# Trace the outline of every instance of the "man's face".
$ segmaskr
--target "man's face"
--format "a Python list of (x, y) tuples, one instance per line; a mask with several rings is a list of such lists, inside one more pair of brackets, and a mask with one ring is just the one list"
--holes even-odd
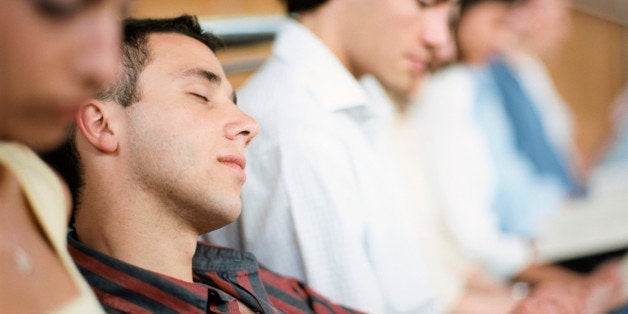
[(490, 56), (498, 52), (508, 44), (513, 34), (507, 22), (511, 11), (511, 4), (499, 1), (485, 1), (480, 3), (476, 4), (461, 16), (458, 27), (458, 43), (460, 52), (464, 62), (475, 64), (486, 62)]
[(257, 123), (234, 104), (235, 95), (218, 60), (212, 51), (202, 43), (192, 38), (179, 34), (164, 33), (149, 35), (150, 61), (138, 79), (139, 101), (123, 110), (127, 118), (126, 136), (121, 140), (121, 152), (128, 161), (133, 180), (137, 180), (140, 187), (153, 194), (160, 203), (170, 209), (169, 213), (198, 229), (199, 234), (219, 228), (235, 220), (241, 211), (240, 190), (245, 181), (244, 164), (244, 149), (257, 132)]
[(0, 0), (0, 98), (0, 139), (21, 141), (36, 149), (45, 149), (53, 147), (62, 139), (68, 126), (73, 120), (74, 114), (81, 102), (90, 97), (106, 81), (114, 77), (119, 55), (121, 19), (128, 4), (126, 0)]
[(428, 72), (433, 50), (446, 43), (450, 35), (448, 21), (452, 3), (448, 1), (444, 2), (428, 0), (423, 1), (411, 0), (346, 0), (351, 2), (351, 7), (341, 31), (345, 45), (343, 49), (346, 53), (340, 57), (354, 75), (358, 77), (364, 74), (373, 74), (384, 86), (398, 93), (411, 92), (423, 76)]

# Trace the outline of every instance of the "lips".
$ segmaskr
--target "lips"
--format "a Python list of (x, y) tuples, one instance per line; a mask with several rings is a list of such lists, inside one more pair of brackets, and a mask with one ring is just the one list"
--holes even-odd
[(247, 159), (242, 156), (236, 155), (224, 155), (226, 156), (222, 156), (218, 157), (218, 161), (226, 165), (227, 166), (237, 170), (243, 179), (244, 180), (246, 180), (246, 175), (244, 171), (244, 170), (246, 166), (246, 160)]
[(422, 58), (410, 56), (407, 59), (410, 63), (413, 69), (420, 72), (425, 71), (425, 70), (427, 66), (427, 61)]
[(243, 170), (245, 169), (246, 165), (246, 160), (244, 157), (240, 156), (233, 155), (229, 155), (227, 156), (222, 156), (218, 158), (218, 161), (224, 163), (229, 163), (237, 165), (237, 166)]

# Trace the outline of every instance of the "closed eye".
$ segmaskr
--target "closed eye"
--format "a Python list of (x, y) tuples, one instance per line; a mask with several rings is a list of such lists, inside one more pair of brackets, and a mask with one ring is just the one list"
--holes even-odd
[(437, 4), (438, 3), (437, 1), (429, 0), (418, 0), (418, 3), (421, 8), (428, 8), (433, 6)]
[(209, 99), (206, 97), (199, 94), (193, 93), (189, 93), (192, 95), (204, 101), (205, 102), (209, 102)]
[(85, 1), (62, 1), (42, 0), (34, 1), (37, 9), (43, 14), (48, 17), (57, 19), (61, 19), (68, 18), (72, 16), (87, 4)]

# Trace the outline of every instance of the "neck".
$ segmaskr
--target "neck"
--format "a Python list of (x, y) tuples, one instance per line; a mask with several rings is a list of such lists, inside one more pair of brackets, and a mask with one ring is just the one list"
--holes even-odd
[(343, 21), (347, 19), (346, 8), (342, 7), (342, 1), (328, 1), (327, 3), (311, 11), (303, 13), (299, 16), (298, 21), (320, 39), (324, 44), (354, 77), (358, 78), (363, 74), (357, 72), (354, 68), (345, 48), (346, 42), (343, 38), (342, 31), (346, 27), (343, 27)]
[(86, 187), (82, 193), (82, 200), (76, 216), (76, 230), (80, 241), (90, 247), (110, 256), (138, 267), (186, 281), (192, 282), (192, 260), (196, 247), (198, 234), (194, 229), (174, 217), (171, 211), (158, 203), (155, 199), (137, 187), (121, 186), (116, 189), (108, 182), (107, 192), (100, 188), (88, 188), (102, 185), (92, 184), (86, 180)]

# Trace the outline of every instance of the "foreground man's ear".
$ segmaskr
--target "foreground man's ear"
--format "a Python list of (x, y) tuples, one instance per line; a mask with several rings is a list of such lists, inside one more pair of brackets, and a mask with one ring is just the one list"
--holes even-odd
[(104, 102), (92, 99), (81, 106), (76, 115), (77, 128), (86, 140), (93, 146), (104, 153), (112, 153), (116, 151), (119, 143), (111, 124), (108, 120), (110, 116), (111, 105), (104, 103)]

